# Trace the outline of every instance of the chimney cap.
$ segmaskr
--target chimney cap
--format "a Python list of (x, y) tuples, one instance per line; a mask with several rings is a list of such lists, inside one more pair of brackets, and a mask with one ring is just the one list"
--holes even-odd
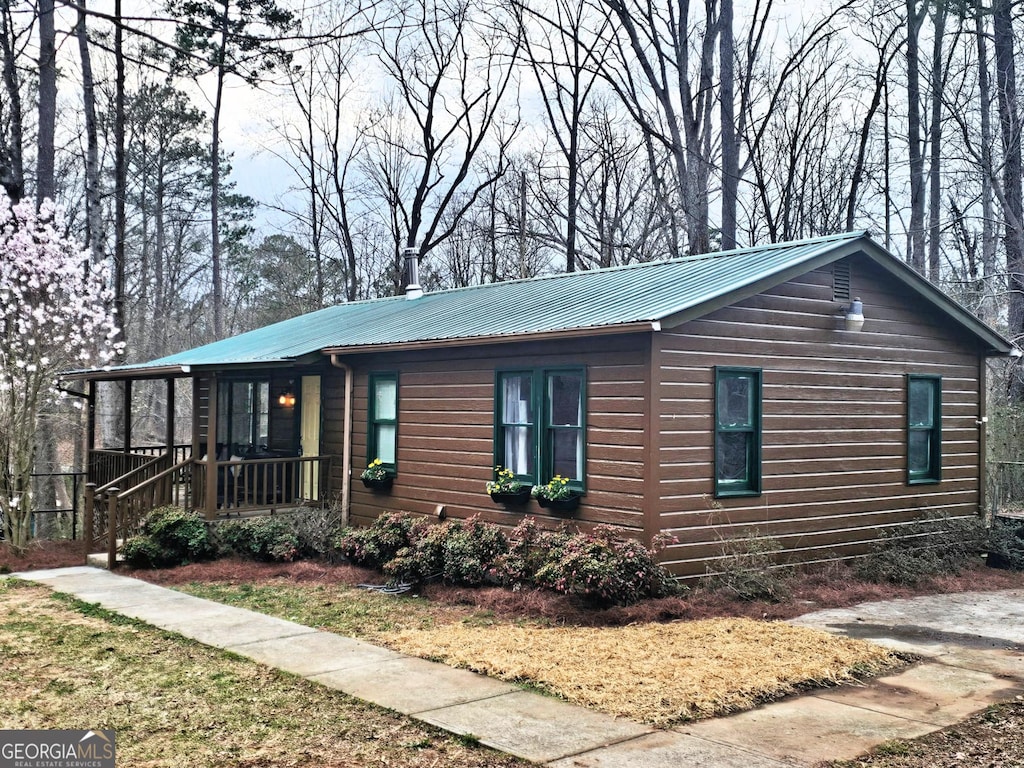
[(405, 297), (410, 300), (420, 298), (423, 294), (419, 281), (418, 265), (420, 256), (418, 247), (414, 245), (412, 246), (406, 246), (403, 250), (406, 266), (406, 273), (408, 277), (408, 281), (405, 290)]

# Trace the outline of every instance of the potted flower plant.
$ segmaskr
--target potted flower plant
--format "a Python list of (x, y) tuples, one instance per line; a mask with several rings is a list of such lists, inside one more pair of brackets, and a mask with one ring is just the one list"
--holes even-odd
[(394, 481), (394, 477), (384, 465), (380, 458), (376, 458), (369, 463), (367, 467), (362, 473), (360, 477), (365, 487), (375, 490), (389, 490), (392, 486)]
[(486, 489), (492, 500), (497, 504), (524, 504), (529, 500), (532, 486), (525, 484), (516, 478), (512, 470), (499, 466), (495, 467), (496, 474), (494, 480), (487, 482)]
[(549, 482), (534, 487), (531, 494), (536, 498), (540, 506), (555, 512), (568, 513), (575, 511), (579, 504), (581, 493), (569, 486), (569, 479), (560, 475), (555, 475)]

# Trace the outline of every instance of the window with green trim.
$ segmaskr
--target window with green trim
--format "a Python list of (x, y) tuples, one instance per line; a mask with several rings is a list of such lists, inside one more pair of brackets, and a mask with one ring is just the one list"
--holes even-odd
[(546, 482), (556, 475), (568, 478), (572, 487), (582, 491), (585, 483), (585, 418), (586, 382), (584, 368), (499, 371), (496, 376), (495, 399), (495, 431), (494, 444), (495, 464), (509, 469), (521, 480), (535, 484)]
[(758, 495), (761, 491), (761, 369), (715, 367), (715, 496), (735, 496)]
[(395, 473), (397, 469), (398, 388), (398, 376), (394, 373), (374, 373), (369, 376), (369, 393), (367, 454), (367, 463), (379, 458), (389, 472)]
[(907, 458), (908, 484), (936, 483), (941, 480), (941, 377), (933, 375), (912, 375), (907, 376)]

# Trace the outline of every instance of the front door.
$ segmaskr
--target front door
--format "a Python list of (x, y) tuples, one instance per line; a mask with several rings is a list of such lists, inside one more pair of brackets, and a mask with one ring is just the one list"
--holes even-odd
[[(320, 455), (321, 414), (321, 376), (303, 376), (301, 382), (301, 395), (300, 438), (301, 454), (305, 457), (315, 457)], [(319, 500), (320, 462), (302, 462), (302, 497), (309, 500)]]

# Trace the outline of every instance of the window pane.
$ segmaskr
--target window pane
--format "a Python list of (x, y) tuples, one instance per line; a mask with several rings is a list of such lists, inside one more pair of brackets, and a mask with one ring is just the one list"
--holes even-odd
[(548, 380), (548, 395), (550, 406), (550, 423), (554, 426), (580, 426), (582, 422), (582, 379), (579, 375), (571, 374), (552, 374)]
[(909, 435), (908, 458), (908, 466), (910, 474), (918, 474), (929, 475), (931, 468), (931, 439), (932, 435), (929, 430), (912, 430)]
[(717, 396), (718, 424), (723, 427), (752, 427), (754, 422), (753, 407), (752, 378), (747, 376), (724, 376), (719, 379)]
[(255, 438), (252, 442), (258, 446), (266, 446), (269, 442), (268, 438), (269, 434), (269, 381), (259, 382), (257, 388), (256, 434)]
[(750, 446), (754, 436), (750, 433), (740, 432), (727, 432), (718, 434), (716, 453), (716, 463), (717, 479), (723, 483), (740, 483), (745, 484), (750, 481)]
[(552, 475), (559, 475), (574, 480), (581, 480), (584, 474), (583, 461), (583, 433), (581, 429), (557, 429), (553, 431), (552, 444)]
[(909, 422), (911, 426), (922, 426), (929, 427), (933, 425), (934, 411), (934, 382), (930, 380), (910, 380), (909, 385)]
[(528, 426), (509, 426), (504, 428), (504, 454), (503, 465), (518, 475), (534, 475), (533, 428)]
[(396, 419), (397, 415), (396, 407), (397, 403), (397, 382), (394, 380), (383, 379), (375, 381), (374, 409), (374, 415), (376, 420), (388, 420), (392, 421)]
[(376, 426), (376, 439), (377, 455), (373, 458), (378, 458), (385, 464), (395, 465), (396, 461), (396, 429), (395, 425), (387, 424), (380, 424)]
[(502, 422), (506, 424), (533, 425), (532, 400), (531, 394), (532, 380), (529, 375), (513, 374), (502, 377)]

